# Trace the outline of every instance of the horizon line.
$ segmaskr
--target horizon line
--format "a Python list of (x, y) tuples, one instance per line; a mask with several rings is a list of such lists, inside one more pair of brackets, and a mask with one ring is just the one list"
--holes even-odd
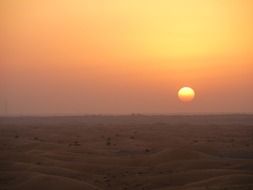
[(233, 115), (253, 115), (253, 112), (203, 112), (194, 112), (190, 113), (180, 112), (177, 112), (173, 113), (124, 113), (120, 114), (114, 113), (97, 113), (77, 114), (70, 114), (72, 113), (64, 114), (33, 114), (16, 114), (0, 115), (0, 118), (16, 118), (39, 117), (84, 117), (111, 117), (130, 116), (209, 116), (228, 115), (226, 116)]

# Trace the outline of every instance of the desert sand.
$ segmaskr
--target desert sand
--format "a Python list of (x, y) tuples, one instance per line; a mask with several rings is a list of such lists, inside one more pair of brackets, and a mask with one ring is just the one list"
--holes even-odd
[(95, 116), (73, 117), (0, 117), (0, 190), (108, 190), (219, 190), (248, 190), (253, 189), (253, 115), (222, 115), (200, 116), (154, 116), (133, 115), (129, 116)]

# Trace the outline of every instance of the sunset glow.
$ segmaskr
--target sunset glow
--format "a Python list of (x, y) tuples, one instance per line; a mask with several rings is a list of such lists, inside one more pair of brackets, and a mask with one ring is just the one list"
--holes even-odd
[[(2, 106), (7, 101), (10, 114), (42, 114), (71, 113), (75, 114), (86, 113), (130, 113), (134, 112), (149, 113), (201, 112), (252, 112), (253, 82), (253, 2), (237, 0), (162, 0), (156, 1), (148, 0), (110, 1), (94, 0), (90, 1), (72, 0), (47, 0), (43, 1), (35, 0), (1, 0), (0, 5), (0, 51), (1, 64), (0, 69), (0, 102)], [(198, 93), (198, 98), (194, 101), (190, 110), (184, 110), (175, 95), (182, 84), (191, 84)]]

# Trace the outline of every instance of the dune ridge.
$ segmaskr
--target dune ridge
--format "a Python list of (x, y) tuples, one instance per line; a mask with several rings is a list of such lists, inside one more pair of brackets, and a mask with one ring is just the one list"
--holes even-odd
[(46, 189), (83, 190), (159, 190), (246, 190), (253, 189), (253, 116), (226, 116), (202, 116), (183, 116), (181, 120), (179, 116), (160, 116), (162, 122), (158, 122), (159, 116), (130, 116), (108, 117), (100, 116), (56, 118), (0, 118), (0, 190), (24, 190), (35, 189), (42, 190)]

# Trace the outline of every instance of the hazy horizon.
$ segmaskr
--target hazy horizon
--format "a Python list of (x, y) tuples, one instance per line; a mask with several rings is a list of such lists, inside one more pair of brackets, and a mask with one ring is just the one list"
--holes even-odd
[[(92, 1), (68, 0), (45, 1), (33, 0), (22, 1), (16, 0), (1, 0), (0, 5), (0, 115), (36, 115), (44, 116), (57, 115), (85, 115), (96, 114), (117, 115), (137, 113), (144, 114), (172, 114), (253, 113), (253, 48), (253, 3), (249, 1), (229, 0), (212, 0), (202, 1), (198, 0), (160, 1), (105, 1), (97, 0)], [(177, 96), (178, 90), (184, 86), (190, 86), (196, 91), (196, 98), (191, 102), (185, 103), (180, 101)]]
[(16, 118), (23, 117), (25, 118), (30, 117), (35, 117), (33, 118), (40, 117), (53, 117), (51, 118), (58, 117), (94, 117), (122, 117), (120, 116), (127, 117), (136, 117), (140, 116), (149, 117), (157, 116), (168, 117), (174, 116), (178, 117), (191, 116), (198, 116), (202, 117), (209, 116), (249, 116), (253, 115), (253, 113), (251, 112), (202, 112), (178, 112), (176, 113), (60, 113), (42, 114), (38, 114), (40, 113), (34, 114), (21, 114), (15, 113), (17, 114), (10, 113), (4, 114), (0, 114), (0, 117), (4, 118), (7, 117), (13, 118), (18, 117)]

